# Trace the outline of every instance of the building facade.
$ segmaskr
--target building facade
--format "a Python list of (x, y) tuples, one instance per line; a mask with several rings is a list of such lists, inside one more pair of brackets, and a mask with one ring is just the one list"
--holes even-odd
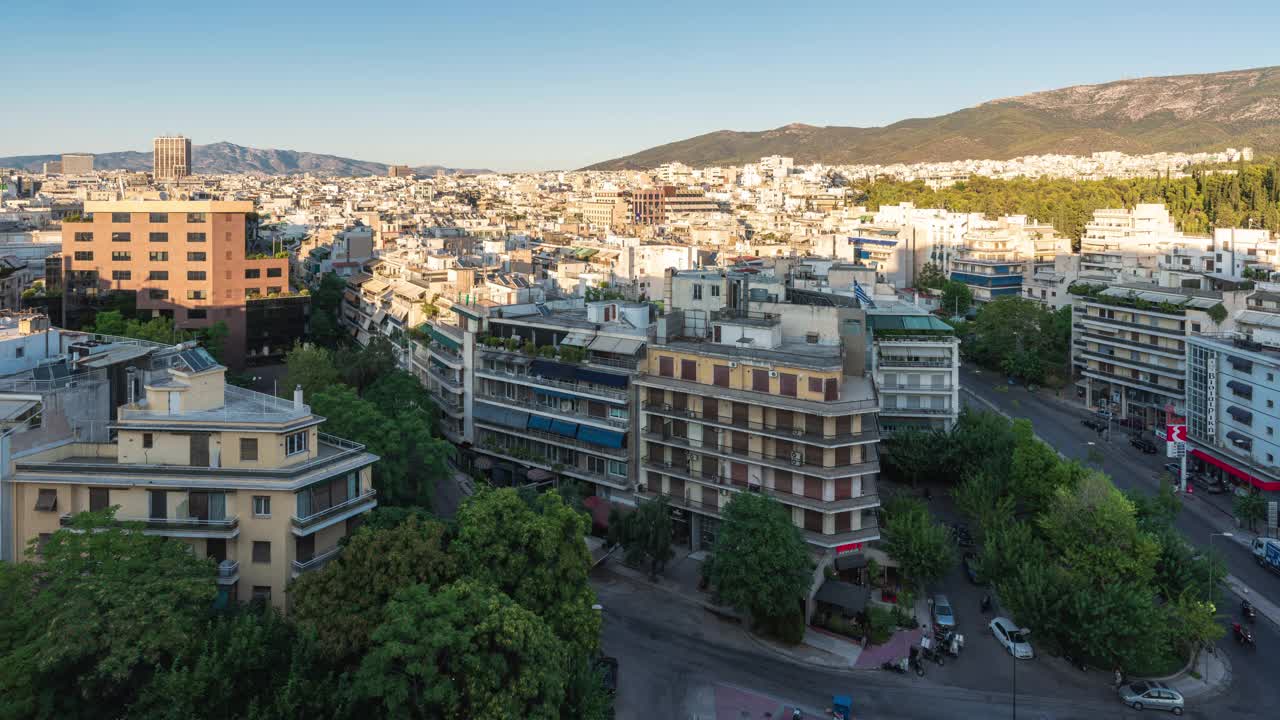
[(919, 308), (905, 303), (878, 302), (877, 307), (866, 309), (868, 334), (871, 346), (869, 358), (880, 400), (879, 428), (886, 433), (904, 429), (952, 429), (961, 408), (959, 393), (960, 344), (951, 326)]
[(68, 175), (77, 174), (87, 174), (94, 172), (94, 162), (95, 156), (91, 154), (63, 154), (61, 161), (61, 172)]
[(158, 180), (175, 180), (189, 176), (192, 172), (192, 148), (190, 139), (180, 136), (158, 137), (153, 139), (153, 175)]

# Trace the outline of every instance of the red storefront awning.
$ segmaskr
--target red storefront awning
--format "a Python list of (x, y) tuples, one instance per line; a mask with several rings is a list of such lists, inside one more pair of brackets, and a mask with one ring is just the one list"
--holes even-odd
[(1198, 449), (1193, 449), (1189, 454), (1249, 483), (1260, 490), (1269, 491), (1280, 491), (1280, 482), (1264, 480), (1237, 468), (1224, 461), (1214, 457)]

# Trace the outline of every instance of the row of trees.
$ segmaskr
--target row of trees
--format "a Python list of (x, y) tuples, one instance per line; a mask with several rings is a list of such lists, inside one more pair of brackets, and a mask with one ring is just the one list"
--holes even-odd
[(1035, 301), (1015, 296), (997, 298), (982, 305), (973, 321), (954, 322), (966, 356), (977, 363), (1028, 383), (1043, 384), (1058, 382), (1067, 374), (1066, 366), (1070, 355), (1071, 309), (1068, 305), (1054, 311)]
[(1210, 589), (1210, 559), (1194, 556), (1172, 526), (1180, 505), (1166, 486), (1158, 497), (1121, 493), (1104, 474), (1075, 460), (1065, 459), (1035, 437), (1027, 420), (1009, 421), (995, 414), (964, 411), (953, 431), (901, 432), (888, 441), (887, 461), (908, 480), (929, 477), (956, 477), (955, 468), (965, 468), (953, 490), (959, 508), (972, 520), (983, 546), (978, 561), (982, 577), (995, 586), (1003, 604), (1018, 622), (1034, 629), (1040, 644), (1105, 667), (1119, 666), (1132, 672), (1158, 674), (1180, 665), (1190, 651), (1220, 636)]
[(435, 484), (451, 471), (448, 462), (454, 451), (452, 444), (440, 437), (436, 427), (437, 412), (426, 390), (418, 380), (397, 366), (395, 349), (386, 338), (374, 337), (366, 348), (343, 346), (335, 351), (313, 344), (300, 344), (286, 355), (287, 389), (300, 385), (313, 411), (327, 419), (323, 431), (363, 444), (381, 459), (374, 466), (374, 482), (382, 504), (430, 507)]
[(1182, 231), (1203, 234), (1216, 227), (1255, 227), (1280, 232), (1280, 161), (1272, 160), (1213, 169), (1195, 169), (1185, 178), (1158, 177), (1093, 180), (1085, 181), (1048, 178), (993, 179), (976, 176), (948, 188), (932, 189), (922, 181), (906, 182), (882, 179), (854, 182), (855, 201), (873, 210), (883, 205), (909, 201), (920, 207), (943, 207), (956, 212), (981, 212), (993, 217), (1008, 214), (1025, 214), (1050, 224), (1077, 243), (1094, 210), (1102, 208), (1132, 207), (1141, 202), (1163, 202)]
[(466, 501), (453, 525), (410, 511), (378, 511), (325, 569), (299, 577), (290, 588), (292, 611), (287, 620), (268, 607), (216, 609), (213, 561), (197, 558), (181, 543), (142, 534), (141, 527), (113, 522), (110, 512), (76, 515), (71, 528), (57, 532), (41, 547), (42, 562), (0, 565), (0, 718), (272, 719), (277, 718), (606, 718), (610, 703), (593, 665), (601, 626), (587, 578), (590, 560), (583, 540), (588, 520), (552, 493), (527, 499), (508, 489), (484, 492)]
[(175, 344), (189, 340), (199, 340), (202, 345), (219, 362), (224, 362), (224, 349), (229, 330), (225, 322), (219, 321), (214, 323), (209, 327), (196, 330), (183, 330), (176, 328), (172, 319), (167, 317), (157, 317), (145, 321), (126, 316), (121, 310), (102, 310), (94, 316), (94, 321), (83, 328), (85, 332), (132, 338), (166, 344)]

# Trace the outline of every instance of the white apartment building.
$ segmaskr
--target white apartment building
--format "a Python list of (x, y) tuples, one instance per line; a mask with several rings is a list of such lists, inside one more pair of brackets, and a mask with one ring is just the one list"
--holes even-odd
[(1121, 209), (1095, 209), (1092, 219), (1086, 224), (1081, 240), (1081, 274), (1091, 281), (1130, 282), (1151, 280), (1159, 258), (1167, 247), (1192, 242), (1177, 232), (1174, 222), (1163, 204), (1138, 204), (1133, 210)]
[(910, 428), (950, 430), (954, 425), (961, 407), (959, 392), (960, 343), (951, 326), (918, 307), (905, 302), (877, 300), (875, 308), (866, 308), (868, 338), (871, 345), (869, 365), (872, 369), (880, 403), (880, 427), (886, 433)]

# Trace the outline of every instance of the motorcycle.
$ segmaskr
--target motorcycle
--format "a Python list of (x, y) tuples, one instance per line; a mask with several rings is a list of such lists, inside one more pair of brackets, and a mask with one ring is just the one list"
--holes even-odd
[(1242, 645), (1249, 645), (1251, 648), (1256, 647), (1253, 635), (1250, 629), (1235, 621), (1232, 626), (1234, 636), (1237, 642)]
[(943, 666), (943, 653), (941, 649), (941, 642), (933, 640), (927, 637), (921, 637), (921, 656), (926, 660), (930, 660), (936, 662), (939, 666)]
[(944, 635), (942, 646), (947, 654), (954, 658), (959, 656), (960, 652), (964, 645), (964, 636), (953, 631), (949, 631)]
[(882, 670), (895, 672), (899, 674), (904, 674), (907, 672), (908, 664), (907, 658), (903, 658), (896, 661), (887, 661), (881, 664), (881, 668)]
[(1245, 619), (1251, 623), (1256, 622), (1256, 608), (1246, 600), (1242, 600), (1241, 607), (1241, 612)]
[(917, 647), (913, 646), (910, 650), (910, 666), (914, 669), (918, 676), (923, 677), (925, 673), (920, 651)]
[(991, 612), (992, 607), (992, 603), (990, 595), (984, 595), (981, 601), (980, 609), (983, 614), (987, 614)]

